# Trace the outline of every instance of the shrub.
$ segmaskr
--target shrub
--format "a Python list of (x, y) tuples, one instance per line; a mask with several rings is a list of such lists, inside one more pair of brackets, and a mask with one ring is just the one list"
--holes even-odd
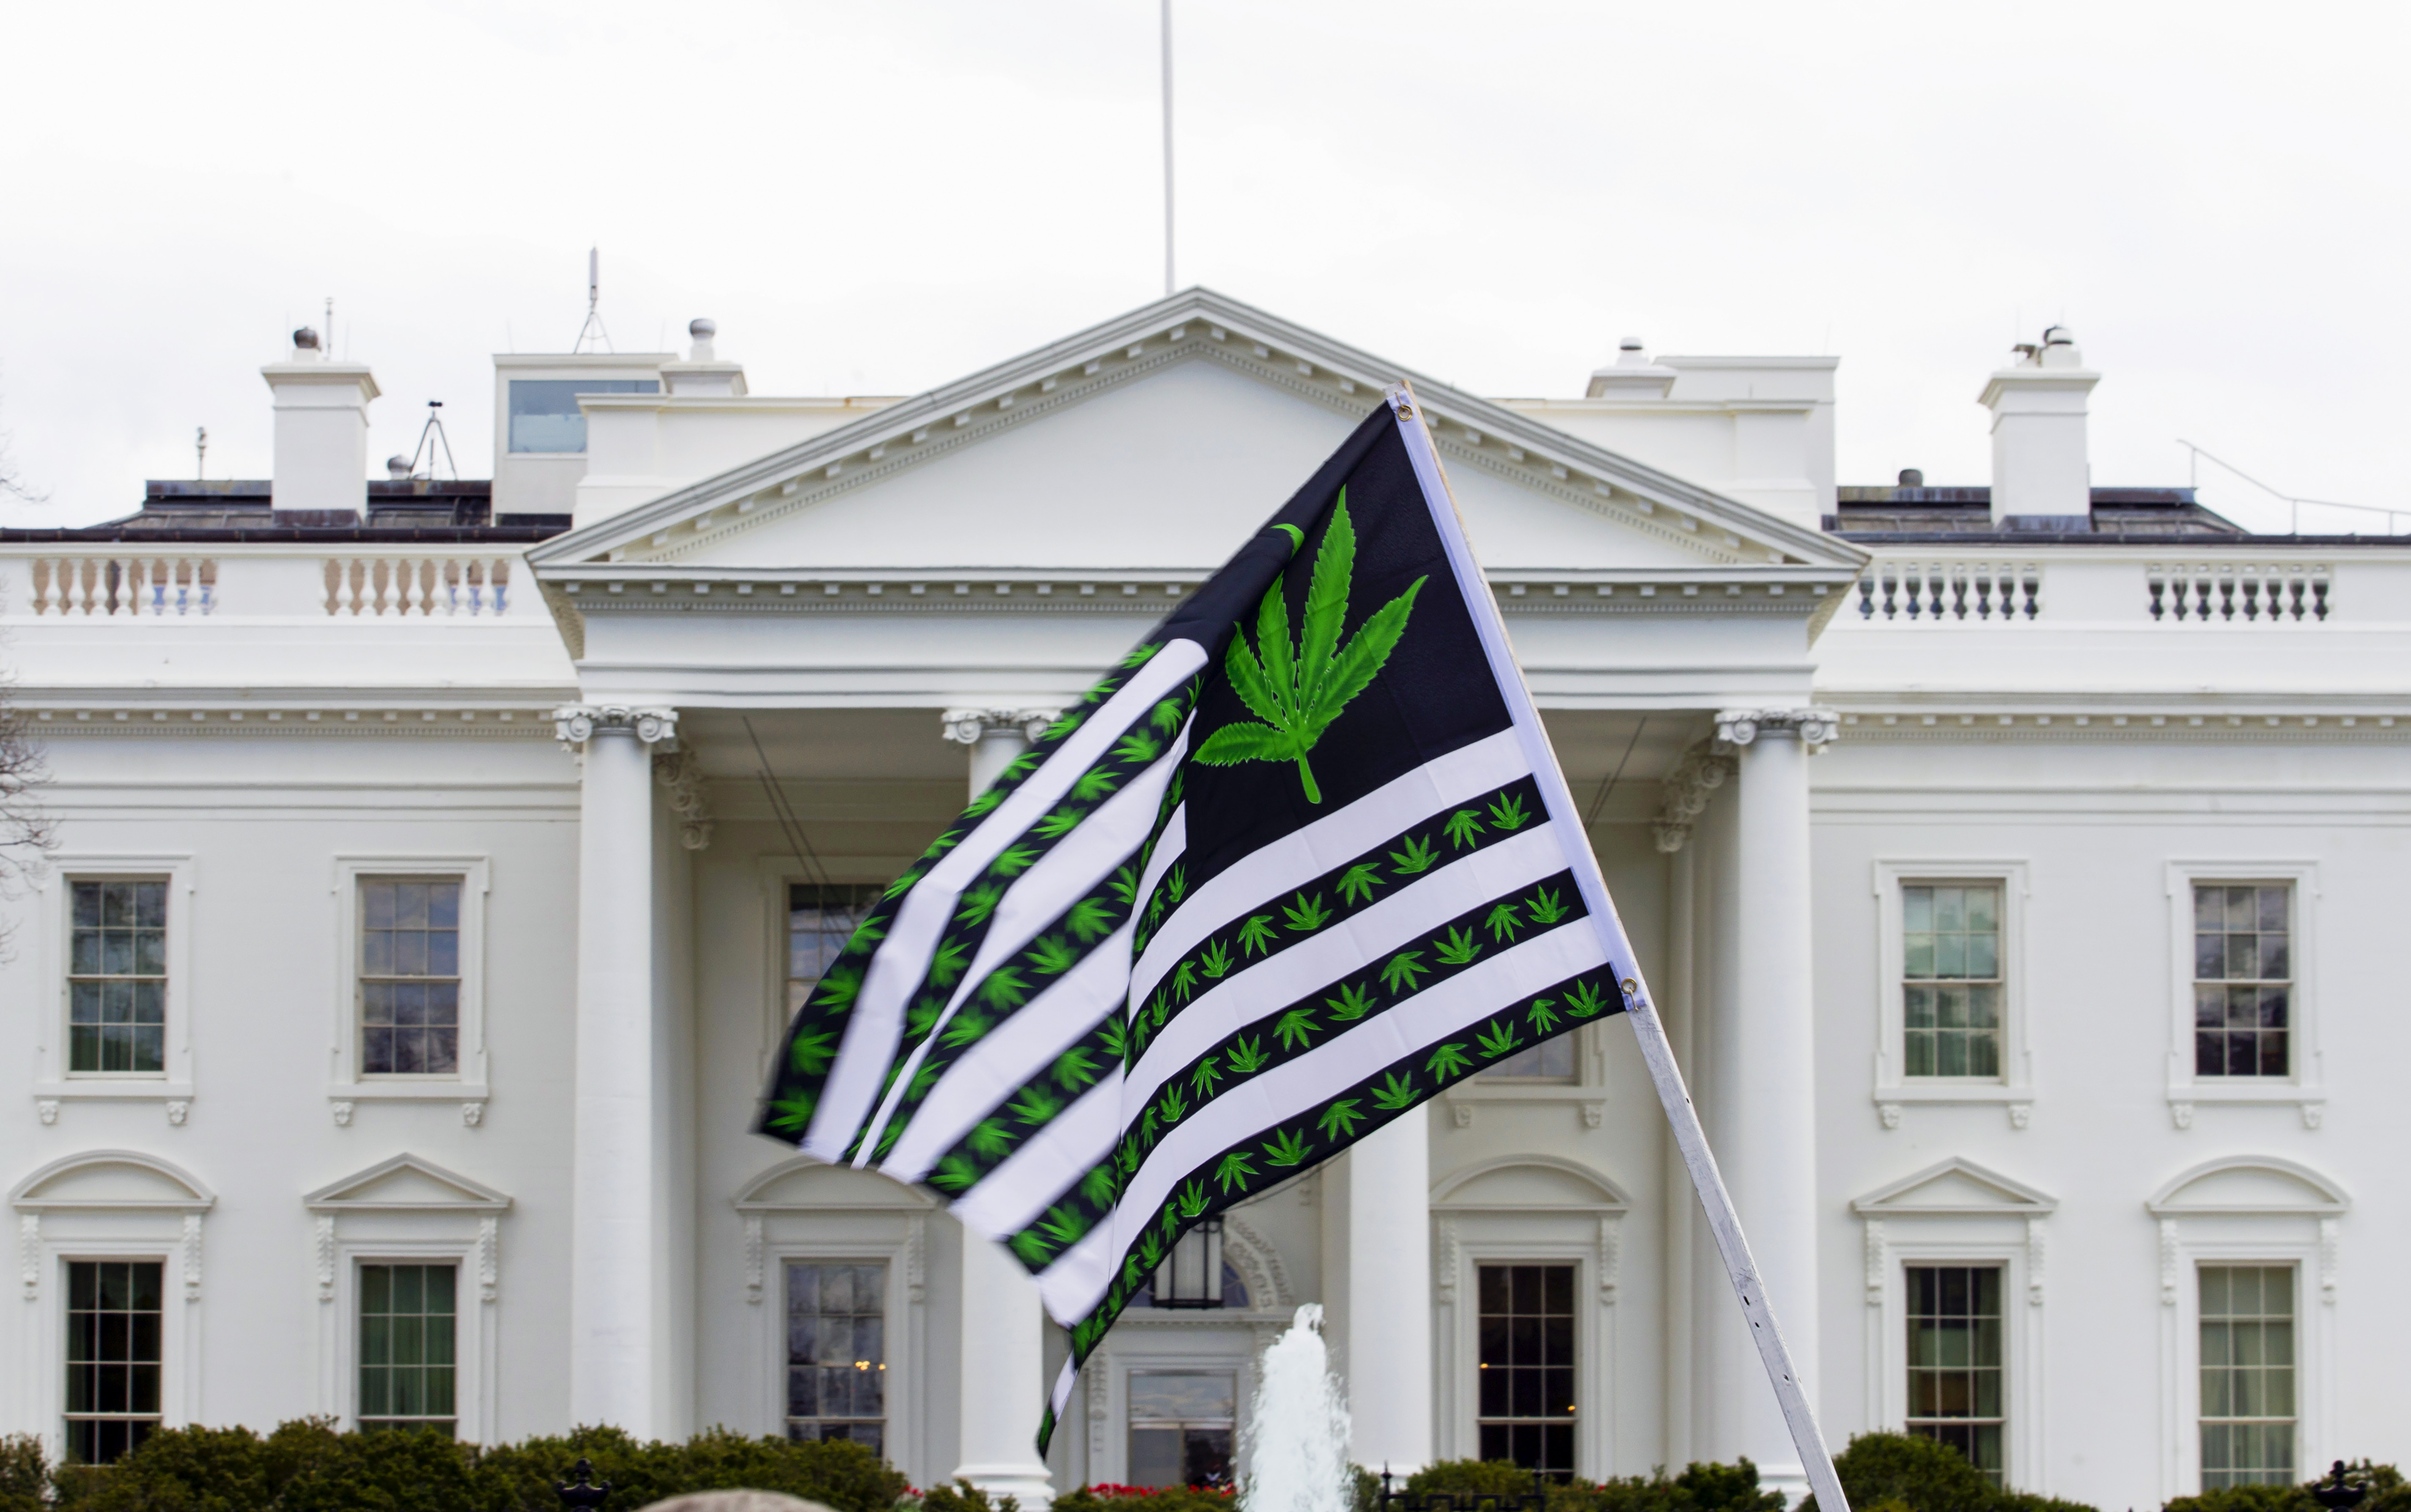
[(0, 1512), (44, 1512), (50, 1482), (50, 1468), (39, 1437), (29, 1435), (0, 1436)]
[[(2191, 1497), (2182, 1497), (2167, 1503), (2163, 1512), (2321, 1512), (2320, 1505), (2312, 1494), (2312, 1487), (2328, 1478), (2323, 1476), (2298, 1486), (2245, 1486), (2224, 1488)], [(2411, 1488), (2394, 1465), (2361, 1460), (2346, 1464), (2347, 1476), (2368, 1487), (2368, 1493), (2357, 1512), (2411, 1512)]]
[(1233, 1512), (1234, 1497), (1230, 1491), (1207, 1487), (1165, 1488), (1154, 1489), (1104, 1483), (1082, 1487), (1055, 1500), (1054, 1506), (1061, 1512)]
[[(1603, 1482), (1552, 1483), (1546, 1487), (1546, 1512), (1784, 1512), (1785, 1499), (1779, 1491), (1760, 1490), (1756, 1466), (1746, 1458), (1735, 1464), (1692, 1463), (1678, 1476), (1653, 1476), (1613, 1478)], [(1409, 1493), (1444, 1492), (1457, 1496), (1461, 1506), (1479, 1497), (1497, 1498), (1501, 1512), (1509, 1512), (1534, 1489), (1533, 1473), (1508, 1461), (1443, 1461), (1407, 1479), (1402, 1489)], [(1379, 1480), (1360, 1472), (1358, 1512), (1371, 1512), (1379, 1497)]]

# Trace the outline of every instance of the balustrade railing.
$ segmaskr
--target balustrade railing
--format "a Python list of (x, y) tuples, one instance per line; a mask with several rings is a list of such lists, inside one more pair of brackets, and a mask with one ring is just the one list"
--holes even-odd
[(36, 616), (132, 617), (208, 616), (215, 610), (218, 562), (212, 558), (126, 556), (38, 557), (31, 561), (31, 609)]
[(329, 559), (324, 564), (325, 609), (329, 616), (376, 617), (498, 615), (507, 612), (510, 560), (497, 557), (377, 558)]
[(2326, 620), (2331, 607), (2331, 579), (2328, 564), (2154, 563), (2146, 567), (2150, 614), (2155, 621), (2202, 624), (2231, 621), (2286, 623)]
[(2040, 615), (2041, 574), (2038, 564), (1999, 562), (1907, 562), (1886, 560), (1873, 564), (1858, 581), (1861, 619), (1934, 623), (1966, 621), (2032, 621)]

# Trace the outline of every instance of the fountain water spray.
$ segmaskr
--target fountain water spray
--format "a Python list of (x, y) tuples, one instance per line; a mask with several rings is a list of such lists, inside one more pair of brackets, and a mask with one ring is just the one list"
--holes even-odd
[(1251, 1466), (1241, 1498), (1247, 1512), (1349, 1512), (1352, 1503), (1352, 1474), (1349, 1460), (1351, 1422), (1341, 1386), (1330, 1371), (1320, 1303), (1298, 1306), (1293, 1326), (1267, 1348), (1262, 1360), (1250, 1423)]

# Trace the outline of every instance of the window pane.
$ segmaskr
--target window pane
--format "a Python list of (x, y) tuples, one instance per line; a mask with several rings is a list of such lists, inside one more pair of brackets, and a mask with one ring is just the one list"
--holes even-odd
[(1954, 1445), (1996, 1485), (2003, 1484), (2005, 1404), (2001, 1302), (2002, 1267), (1980, 1266), (1911, 1266), (1907, 1270), (1908, 1432)]
[(2199, 884), (2196, 888), (2196, 972), (2197, 1076), (2286, 1078), (2291, 1071), (2288, 1037), (2291, 973), (2290, 888), (2283, 885)]
[(787, 1426), (789, 1438), (799, 1441), (851, 1439), (875, 1447), (883, 1443), (887, 1361), (884, 1357), (884, 1265), (854, 1263), (790, 1262), (784, 1266), (787, 1301)]
[(163, 1070), (166, 998), (166, 883), (153, 880), (96, 880), (73, 882), (68, 970), (69, 1069), (76, 1072), (157, 1074)]
[(455, 1431), (457, 1335), (456, 1297), (457, 1267), (447, 1264), (370, 1264), (359, 1269), (358, 1374), (356, 1415), (362, 1429), (428, 1429), (449, 1434)]
[(513, 380), (508, 385), (508, 449), (515, 453), (583, 453), (586, 448), (586, 421), (576, 399), (578, 394), (659, 393), (657, 380), (575, 379), (571, 380)]
[(2290, 1485), (2294, 1480), (2295, 1392), (2294, 1270), (2285, 1266), (2205, 1266), (2199, 1272), (2200, 1444), (2204, 1490), (2248, 1484)]
[(1578, 1419), (1576, 1353), (1575, 1266), (1507, 1264), (1480, 1266), (1476, 1395), (1483, 1457), (1500, 1458), (1564, 1478), (1572, 1475), (1572, 1426)]
[(70, 1459), (103, 1464), (119, 1458), (145, 1437), (158, 1420), (161, 1368), (160, 1263), (155, 1261), (74, 1261), (68, 1265), (66, 1332), (66, 1437)]

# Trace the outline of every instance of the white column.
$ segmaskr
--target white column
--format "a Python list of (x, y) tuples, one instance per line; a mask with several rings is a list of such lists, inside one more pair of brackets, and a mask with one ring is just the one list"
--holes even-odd
[(1407, 1475), (1431, 1463), (1434, 1452), (1429, 1123), (1427, 1109), (1418, 1108), (1350, 1148), (1347, 1282), (1349, 1292), (1346, 1359), (1353, 1463)]
[[(1718, 736), (1741, 752), (1732, 850), (1736, 938), (1729, 942), (1732, 981), (1716, 1050), (1719, 1139), (1716, 1152), (1804, 1388), (1815, 1403), (1819, 1384), (1814, 997), (1807, 760), (1812, 749), (1833, 738), (1835, 719), (1828, 710), (1728, 710), (1717, 715)], [(1762, 1483), (1798, 1499), (1807, 1489), (1804, 1466), (1746, 1329), (1716, 1330), (1718, 1454), (1746, 1453), (1760, 1466)]]
[(570, 1413), (574, 1423), (617, 1425), (644, 1440), (661, 1431), (655, 1389), (659, 1356), (655, 1220), (654, 1123), (652, 748), (674, 735), (677, 715), (670, 710), (573, 705), (555, 714), (558, 736), (582, 752), (570, 1277)]
[[(1043, 1307), (1034, 1280), (1004, 1248), (966, 1228), (964, 1232), (958, 1379), (959, 1461), (952, 1476), (995, 1495), (1013, 1495), (1026, 1512), (1042, 1512), (1054, 1499), (1048, 1467), (1036, 1456), (1035, 1438), (1042, 1421), (1049, 1385), (1045, 1373)], [(953, 709), (943, 715), (945, 736), (971, 748), (969, 791), (976, 797), (1056, 715), (1056, 710)]]

